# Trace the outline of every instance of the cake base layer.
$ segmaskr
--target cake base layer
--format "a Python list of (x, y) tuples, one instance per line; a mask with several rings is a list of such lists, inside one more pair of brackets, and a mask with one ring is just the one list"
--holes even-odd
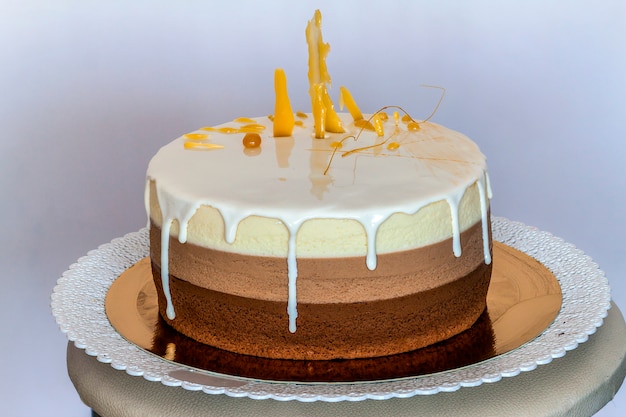
[[(272, 381), (307, 382), (351, 382), (378, 381), (431, 374), (474, 364), (495, 356), (495, 343), (494, 334), (489, 315), (486, 310), (471, 328), (444, 341), (414, 351), (382, 357), (340, 360), (291, 360), (262, 358), (238, 354), (207, 346), (183, 335), (169, 326), (160, 317), (157, 325), (158, 333), (150, 351), (168, 358), (178, 363), (226, 375)], [(177, 349), (171, 350), (173, 344)]]

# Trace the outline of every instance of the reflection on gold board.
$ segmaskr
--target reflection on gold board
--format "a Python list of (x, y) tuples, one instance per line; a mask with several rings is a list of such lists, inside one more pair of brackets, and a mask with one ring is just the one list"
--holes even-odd
[(112, 325), (124, 338), (141, 348), (167, 360), (198, 369), (223, 374), (263, 380), (303, 382), (327, 382), (376, 381), (430, 374), (474, 364), (513, 350), (532, 340), (550, 326), (561, 307), (562, 295), (559, 283), (551, 272), (535, 259), (517, 250), (494, 241), (492, 278), (487, 298), (487, 310), (472, 328), (446, 341), (412, 352), (380, 358), (332, 361), (295, 361), (258, 358), (223, 351), (201, 344), (178, 333), (172, 329), (159, 317), (156, 290), (153, 283), (149, 258), (144, 258), (120, 275), (110, 288), (105, 301), (106, 313)]

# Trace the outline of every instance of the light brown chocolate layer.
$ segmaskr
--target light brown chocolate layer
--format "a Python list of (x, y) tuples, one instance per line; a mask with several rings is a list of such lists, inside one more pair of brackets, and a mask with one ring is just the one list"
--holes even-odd
[[(270, 358), (316, 360), (364, 358), (385, 356), (414, 350), (449, 338), (471, 327), (485, 309), (491, 266), (484, 263), (480, 223), (462, 233), (463, 256), (456, 258), (452, 253), (452, 244), (450, 240), (416, 250), (378, 256), (378, 267), (373, 271), (368, 270), (362, 258), (321, 259), (299, 258), (297, 331), (291, 334), (288, 329), (287, 302), (287, 267), (285, 259), (253, 257), (215, 251), (170, 240), (170, 287), (176, 318), (167, 322), (178, 331), (198, 341), (222, 349), (246, 355)], [(165, 303), (160, 274), (160, 229), (151, 225), (151, 250), (153, 273), (158, 292), (161, 315), (165, 317)]]
[[(414, 250), (377, 255), (377, 268), (371, 272), (366, 266), (365, 257), (333, 258), (298, 258), (297, 298), (299, 303), (343, 303), (372, 301), (402, 297), (442, 286), (463, 277), (484, 263), (484, 258), (481, 223), (479, 222), (461, 234), (462, 256), (457, 258), (453, 252), (452, 238)], [(286, 300), (288, 295), (287, 262), (285, 258), (251, 256), (208, 249), (191, 244), (182, 244), (175, 238), (169, 238), (169, 273), (199, 287), (248, 298), (281, 302)], [(150, 252), (153, 263), (160, 266), (161, 246), (160, 228), (152, 223), (150, 230)]]

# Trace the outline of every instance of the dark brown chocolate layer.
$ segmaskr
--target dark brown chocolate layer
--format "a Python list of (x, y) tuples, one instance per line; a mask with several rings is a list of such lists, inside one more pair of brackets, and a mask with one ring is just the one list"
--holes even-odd
[(494, 356), (494, 335), (488, 312), (486, 310), (471, 328), (447, 340), (413, 351), (384, 357), (344, 360), (322, 360), (316, 361), (269, 359), (238, 354), (222, 350), (203, 344), (185, 336), (170, 327), (161, 319), (158, 324), (151, 352), (161, 356), (167, 356), (170, 360), (199, 369), (215, 372), (227, 375), (274, 381), (303, 382), (350, 382), (377, 381), (389, 379), (420, 376), (455, 369), (482, 361)]

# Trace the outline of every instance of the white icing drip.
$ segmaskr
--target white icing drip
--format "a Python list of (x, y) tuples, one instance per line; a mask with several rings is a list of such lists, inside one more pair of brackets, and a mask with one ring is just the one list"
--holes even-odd
[(367, 221), (360, 221), (366, 231), (367, 241), (367, 247), (366, 264), (369, 270), (375, 270), (377, 266), (377, 256), (376, 243), (377, 231), (379, 227), (389, 216), (381, 215), (373, 215), (368, 217)]
[(248, 213), (239, 213), (235, 210), (231, 210), (222, 208), (218, 210), (224, 222), (225, 241), (230, 244), (233, 244), (236, 238), (238, 228), (241, 221), (249, 215)]
[(298, 272), (296, 256), (297, 248), (296, 250), (297, 234), (300, 224), (293, 224), (288, 226), (289, 233), (287, 263), (288, 267), (288, 303), (287, 308), (289, 319), (289, 330), (291, 333), (295, 333), (297, 328), (296, 321), (298, 316), (297, 307), (297, 280)]
[(488, 177), (486, 171), (477, 182), (480, 198), (481, 212), (482, 234), (484, 254), (485, 263), (490, 265), (492, 261), (489, 243), (489, 236), (488, 199), (491, 198)]
[(161, 229), (161, 275), (162, 287), (166, 300), (166, 315), (172, 321), (175, 317), (175, 312), (172, 300), (169, 284), (169, 237), (170, 229), (173, 219), (164, 217)]
[(445, 198), (450, 208), (451, 216), (452, 234), (453, 248), (453, 252), (456, 257), (460, 257), (462, 255), (462, 251), (460, 238), (461, 232), (459, 222), (459, 208), (460, 202), (465, 191), (465, 188), (462, 193), (458, 193)]
[(184, 215), (178, 218), (177, 219), (179, 224), (179, 228), (178, 239), (180, 243), (185, 243), (187, 240), (188, 223), (191, 218), (197, 209), (196, 207), (191, 208), (185, 211)]
[[(157, 196), (162, 214), (161, 239), (161, 278), (164, 294), (167, 302), (166, 313), (168, 318), (173, 320), (176, 316), (171, 294), (169, 283), (169, 242), (171, 226), (175, 219), (179, 225), (178, 239), (181, 244), (187, 242), (187, 233), (189, 221), (200, 205), (200, 202), (185, 203), (180, 201), (168, 193), (157, 184), (156, 185)], [(149, 181), (146, 186), (150, 187)]]

